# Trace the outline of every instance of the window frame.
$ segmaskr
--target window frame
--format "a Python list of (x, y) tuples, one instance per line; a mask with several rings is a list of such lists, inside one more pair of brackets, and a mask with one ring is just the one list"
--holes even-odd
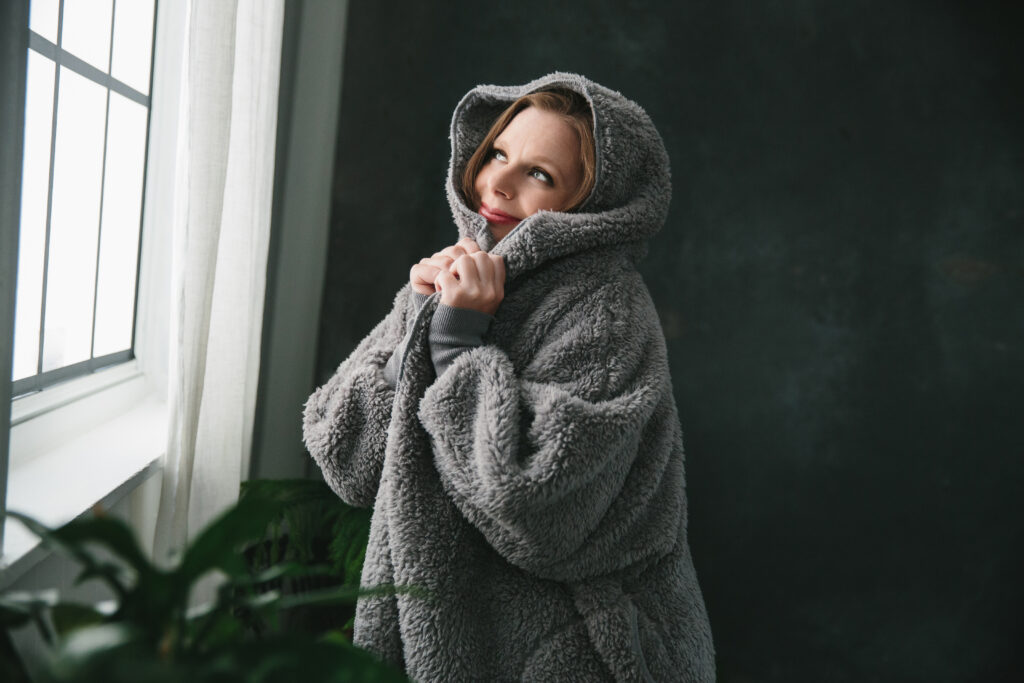
[[(11, 394), (16, 399), (78, 377), (87, 376), (102, 369), (129, 362), (135, 358), (136, 329), (139, 312), (139, 288), (146, 204), (145, 200), (148, 176), (153, 87), (156, 49), (156, 30), (160, 1), (154, 0), (149, 69), (148, 96), (112, 76), (117, 0), (111, 0), (110, 44), (107, 57), (108, 64), (106, 73), (61, 47), (64, 24), (64, 0), (57, 0), (57, 43), (52, 42), (31, 29), (27, 20), (23, 26), (28, 35), (28, 48), (54, 64), (52, 120), (50, 139), (50, 153), (41, 298), (40, 302), (39, 337), (36, 359), (36, 374), (12, 381)], [(61, 67), (66, 68), (106, 90), (104, 141), (97, 233), (97, 259), (94, 276), (93, 307), (89, 358), (43, 372), (46, 313), (47, 279), (49, 272), (50, 231), (52, 215), (54, 169)], [(146, 108), (146, 133), (144, 141), (138, 241), (135, 264), (135, 284), (132, 327), (128, 348), (98, 357), (93, 355), (95, 348), (98, 284), (100, 276), (99, 250), (103, 234), (103, 206), (105, 195), (106, 158), (111, 91)]]
[[(0, 4), (0, 106), (0, 135), (13, 144), (0, 146), (0, 350), (0, 405), (10, 405), (12, 385), (15, 289), (18, 256), (22, 163), (27, 75), (28, 45), (27, 27), (29, 19), (29, 0), (14, 0)], [(6, 520), (6, 506), (9, 462), (10, 410), (2, 410), (0, 414), (0, 513)], [(5, 546), (5, 524), (0, 524), (0, 551)]]
[[(72, 477), (50, 477), (43, 512), (26, 510), (51, 525), (61, 524), (99, 504), (109, 507), (161, 472), (166, 443), (168, 361), (173, 325), (170, 317), (172, 232), (180, 107), (180, 82), (187, 11), (186, 3), (156, 1), (154, 5), (154, 37), (151, 57), (150, 94), (144, 169), (132, 360), (12, 399), (15, 282), (16, 275), (29, 32), (29, 0), (0, 3), (0, 37), (13, 39), (0, 47), (0, 76), (10, 77), (0, 88), (0, 132), (10, 132), (8, 139), (19, 143), (1, 150), (0, 165), (0, 201), (0, 221), (15, 228), (0, 232), (0, 284), (4, 285), (0, 309), (0, 401), (11, 407), (0, 420), (0, 517), (7, 510), (10, 486), (20, 487), (20, 473), (52, 467), (55, 457), (65, 457), (81, 444), (83, 449), (73, 454), (76, 462), (97, 452), (84, 446), (97, 429), (131, 430), (136, 436), (118, 447), (137, 450), (138, 455), (110, 465), (101, 458), (92, 459), (106, 483), (90, 490), (91, 504), (73, 509), (61, 499), (81, 484)], [(5, 520), (0, 520), (0, 588), (13, 583), (47, 554), (37, 545), (29, 546), (14, 532), (5, 540)], [(141, 487), (149, 490), (136, 502), (142, 506), (140, 533), (154, 519), (157, 500), (152, 498), (152, 487)]]

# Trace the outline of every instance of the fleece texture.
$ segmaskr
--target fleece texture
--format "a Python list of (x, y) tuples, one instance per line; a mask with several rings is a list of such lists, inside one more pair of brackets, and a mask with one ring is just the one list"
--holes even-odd
[[(491, 315), (471, 309), (457, 308), (438, 303), (431, 320), (429, 339), (432, 361), (436, 376), (440, 377), (454, 362), (459, 355), (484, 343), (484, 337), (493, 319)], [(411, 339), (411, 328), (384, 367), (384, 377), (392, 389), (396, 388), (398, 375), (405, 350)], [(428, 296), (413, 291), (414, 308), (418, 309)]]
[[(662, 332), (651, 297), (635, 267), (666, 218), (671, 191), (668, 156), (646, 112), (622, 95), (574, 74), (555, 73), (518, 87), (480, 86), (466, 94), (453, 115), (447, 192), (458, 233), (506, 260), (505, 296), (479, 346), (461, 351), (439, 376), (431, 360), (430, 328), (441, 294), (417, 301), (407, 283), (397, 294), (391, 311), (305, 404), (304, 441), (333, 489), (349, 504), (374, 507), (362, 584), (416, 586), (428, 593), (360, 599), (355, 624), (355, 642), (400, 666), (416, 681), (713, 681), (715, 676), (712, 634), (689, 550), (682, 438)], [(519, 95), (556, 87), (579, 91), (593, 106), (598, 167), (595, 189), (576, 213), (542, 211), (527, 218), (496, 244), (484, 218), (468, 207), (457, 188), (462, 169), (498, 114)], [(383, 369), (397, 353), (397, 384), (388, 384)]]

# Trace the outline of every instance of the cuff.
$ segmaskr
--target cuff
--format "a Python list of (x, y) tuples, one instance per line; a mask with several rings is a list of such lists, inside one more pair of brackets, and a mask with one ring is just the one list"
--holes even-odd
[(443, 304), (439, 304), (432, 318), (430, 332), (431, 356), (436, 374), (439, 377), (452, 365), (457, 357), (468, 350), (483, 345), (483, 338), (494, 319), (492, 315), (469, 309), (457, 308)]

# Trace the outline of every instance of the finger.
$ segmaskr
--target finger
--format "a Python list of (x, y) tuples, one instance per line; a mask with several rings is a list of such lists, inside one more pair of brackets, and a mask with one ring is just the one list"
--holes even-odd
[(460, 280), (464, 285), (468, 283), (480, 283), (480, 276), (475, 261), (471, 256), (463, 255), (457, 259), (449, 270), (459, 277)]
[(447, 256), (453, 259), (453, 260), (466, 253), (467, 253), (465, 249), (458, 245), (452, 245), (442, 250), (439, 254)]
[(494, 273), (494, 266), (492, 261), (487, 253), (481, 251), (474, 253), (471, 257), (475, 264), (480, 279), (482, 283), (492, 284)]
[(436, 264), (432, 263), (430, 259), (423, 259), (418, 263), (413, 265), (410, 270), (410, 273), (414, 273), (426, 269), (440, 269)]
[(431, 257), (423, 259), (421, 262), (438, 268), (439, 269), (448, 269), (454, 261), (454, 258), (440, 253), (436, 253)]
[(419, 263), (413, 266), (410, 270), (410, 278), (421, 282), (425, 284), (429, 284), (433, 282), (437, 272), (442, 269), (430, 264)]
[(495, 280), (503, 286), (506, 279), (506, 274), (504, 258), (499, 255), (494, 255), (488, 254), (494, 266)]
[(466, 253), (472, 253), (481, 251), (478, 245), (475, 240), (470, 237), (465, 237), (460, 239), (456, 246), (460, 246), (464, 249)]
[(433, 283), (437, 291), (441, 291), (443, 292), (447, 289), (457, 289), (459, 286), (459, 282), (455, 277), (455, 276), (446, 270), (442, 270), (437, 273)]

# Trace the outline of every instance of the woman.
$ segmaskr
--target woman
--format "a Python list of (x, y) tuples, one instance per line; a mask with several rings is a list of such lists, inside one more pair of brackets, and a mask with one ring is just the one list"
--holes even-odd
[[(688, 548), (682, 442), (662, 333), (650, 295), (635, 267), (664, 221), (670, 197), (668, 161), (662, 142), (644, 110), (622, 96), (575, 74), (555, 73), (519, 87), (480, 86), (466, 94), (454, 113), (447, 193), (461, 241), (414, 266), (390, 313), (307, 401), (304, 419), (305, 442), (333, 489), (349, 504), (374, 507), (362, 584), (418, 585), (433, 597), (405, 595), (361, 599), (357, 609), (355, 642), (395, 662), (416, 681), (573, 680), (709, 681), (715, 679), (711, 632)], [(522, 95), (556, 92), (522, 101)]]

